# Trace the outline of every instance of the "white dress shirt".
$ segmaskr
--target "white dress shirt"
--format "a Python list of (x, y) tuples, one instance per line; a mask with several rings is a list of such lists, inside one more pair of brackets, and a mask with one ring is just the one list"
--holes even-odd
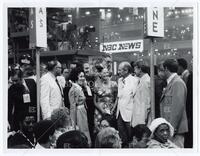
[(57, 79), (61, 87), (64, 88), (66, 83), (64, 76), (60, 75), (62, 76), (57, 76)]
[(130, 122), (131, 120), (132, 115), (133, 111), (133, 101), (137, 87), (138, 83), (138, 78), (131, 75), (128, 75), (125, 79), (121, 78), (118, 81), (118, 99), (117, 114), (117, 118), (119, 114), (119, 111), (121, 115), (123, 120), (126, 122)]
[(62, 87), (59, 88), (58, 84), (56, 82), (56, 78), (52, 73), (48, 72), (48, 73), (42, 76), (40, 81), (41, 85), (40, 98), (40, 102), (42, 114), (42, 118), (45, 119), (50, 117), (53, 110), (59, 108), (63, 106), (63, 103), (62, 96), (60, 88), (62, 89)]
[[(140, 83), (138, 85), (134, 99), (133, 106), (133, 111), (131, 124), (133, 128), (134, 127), (138, 124), (145, 124), (146, 121), (148, 116), (148, 109), (150, 109), (150, 92), (151, 94), (150, 85), (150, 78), (148, 74), (144, 74), (140, 79)], [(148, 119), (150, 119), (149, 117)]]

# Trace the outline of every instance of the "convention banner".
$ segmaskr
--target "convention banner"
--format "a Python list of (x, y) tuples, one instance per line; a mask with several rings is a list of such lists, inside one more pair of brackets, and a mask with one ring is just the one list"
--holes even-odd
[(29, 34), (30, 32), (29, 38), (30, 42), (29, 44), (29, 48), (42, 47), (47, 47), (47, 20), (46, 22), (47, 17), (46, 12), (46, 8), (43, 8), (39, 7), (37, 8), (31, 8), (29, 11), (29, 28), (30, 26)]
[(146, 15), (147, 19), (146, 20), (148, 21), (143, 22), (147, 25), (144, 25), (144, 26), (146, 30), (144, 32), (145, 36), (158, 37), (164, 37), (164, 9), (161, 7), (148, 7), (147, 10)]

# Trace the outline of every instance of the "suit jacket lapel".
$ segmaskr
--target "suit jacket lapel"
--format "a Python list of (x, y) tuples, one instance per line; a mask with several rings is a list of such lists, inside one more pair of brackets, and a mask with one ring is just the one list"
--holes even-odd
[(172, 86), (173, 82), (177, 77), (177, 75), (176, 75), (167, 86), (163, 92), (161, 97), (160, 102), (161, 102), (164, 97), (166, 93)]

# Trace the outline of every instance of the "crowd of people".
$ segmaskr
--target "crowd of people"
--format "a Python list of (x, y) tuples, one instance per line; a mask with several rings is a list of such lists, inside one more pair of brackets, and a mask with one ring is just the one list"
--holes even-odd
[(105, 64), (100, 63), (95, 65), (96, 72), (91, 72), (91, 65), (87, 62), (81, 64), (77, 63), (69, 68), (65, 67), (57, 60), (53, 60), (46, 63), (41, 63), (40, 68), (40, 117), (37, 116), (37, 98), (36, 80), (34, 64), (31, 58), (26, 55), (20, 59), (20, 63), (9, 68), (8, 93), (8, 148), (33, 148), (37, 149), (54, 148), (193, 148), (193, 130), (192, 95), (192, 71), (187, 70), (187, 62), (184, 58), (174, 59), (167, 59), (156, 66), (154, 78), (155, 82), (155, 111), (155, 119), (152, 119), (150, 76), (150, 71), (149, 67), (144, 60), (139, 60), (135, 62), (121, 62), (118, 67), (118, 75), (114, 76), (110, 67), (111, 63), (111, 59), (109, 56)]

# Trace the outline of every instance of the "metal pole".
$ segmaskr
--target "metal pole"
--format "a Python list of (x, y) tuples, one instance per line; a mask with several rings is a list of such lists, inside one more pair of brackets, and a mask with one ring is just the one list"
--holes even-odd
[(152, 38), (150, 38), (150, 74), (151, 80), (150, 82), (151, 86), (150, 91), (151, 89), (151, 113), (152, 121), (155, 117), (155, 87), (154, 72), (154, 39)]
[(37, 90), (37, 122), (41, 121), (40, 120), (40, 49), (36, 48), (36, 76), (37, 80), (36, 78)]

